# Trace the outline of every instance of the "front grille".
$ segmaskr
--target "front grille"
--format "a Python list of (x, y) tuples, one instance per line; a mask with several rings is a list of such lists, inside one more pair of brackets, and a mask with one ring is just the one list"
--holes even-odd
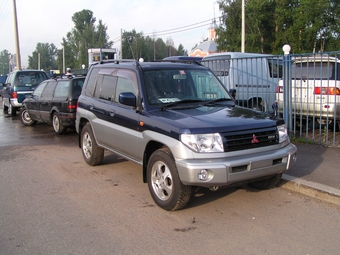
[(240, 131), (230, 132), (222, 134), (224, 138), (224, 151), (226, 152), (250, 149), (274, 145), (279, 143), (279, 138), (276, 127), (272, 128), (267, 128), (251, 130)]

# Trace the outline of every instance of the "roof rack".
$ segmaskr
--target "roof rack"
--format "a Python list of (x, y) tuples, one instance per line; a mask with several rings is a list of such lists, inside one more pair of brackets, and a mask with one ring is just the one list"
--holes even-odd
[(160, 61), (165, 62), (174, 62), (181, 63), (194, 64), (203, 66), (201, 62), (203, 58), (202, 57), (198, 57), (182, 56), (170, 56), (172, 57), (167, 57)]
[(92, 65), (102, 64), (111, 63), (117, 64), (124, 63), (132, 62), (136, 65), (139, 65), (139, 62), (137, 60), (133, 59), (111, 59), (109, 60), (104, 60), (97, 62), (92, 63)]
[(72, 79), (76, 77), (83, 77), (87, 75), (85, 74), (68, 74), (62, 73), (64, 74), (53, 74), (51, 77), (51, 79), (57, 80), (58, 79)]

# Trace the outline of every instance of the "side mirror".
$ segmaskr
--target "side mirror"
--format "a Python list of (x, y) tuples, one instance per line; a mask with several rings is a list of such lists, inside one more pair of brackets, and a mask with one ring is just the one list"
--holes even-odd
[(133, 107), (136, 107), (136, 96), (131, 92), (124, 92), (119, 95), (119, 101), (121, 104)]

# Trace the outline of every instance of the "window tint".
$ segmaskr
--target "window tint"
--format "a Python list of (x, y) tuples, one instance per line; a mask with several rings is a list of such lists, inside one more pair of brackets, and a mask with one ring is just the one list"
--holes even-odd
[(306, 79), (334, 79), (335, 75), (335, 70), (334, 63), (326, 62), (300, 62), (302, 63), (297, 63), (292, 65), (292, 78), (301, 79), (301, 78)]
[(69, 87), (70, 81), (59, 81), (57, 84), (54, 95), (56, 97), (64, 98), (66, 99), (68, 95), (69, 89)]
[(41, 82), (47, 79), (47, 77), (45, 73), (44, 72), (40, 72), (30, 71), (32, 72), (25, 71), (19, 72), (21, 71), (17, 72), (16, 78), (15, 80), (16, 86), (24, 86), (28, 87), (39, 84)]
[(41, 95), (42, 98), (52, 98), (53, 93), (56, 85), (56, 82), (52, 81), (48, 82), (43, 91)]
[(272, 59), (268, 59), (268, 63), (269, 67), (270, 77), (275, 78), (282, 78), (283, 76), (283, 64), (281, 59), (274, 58)]
[(228, 59), (223, 59), (219, 60), (209, 60), (202, 62), (203, 64), (212, 70), (215, 75), (220, 76), (228, 76), (229, 74), (230, 64), (230, 60)]
[(114, 94), (114, 90), (117, 79), (117, 77), (112, 76), (108, 75), (104, 75), (102, 81), (101, 87), (99, 95), (99, 98), (111, 101)]
[(136, 95), (136, 94), (133, 83), (129, 80), (124, 78), (118, 77), (117, 83), (116, 94), (115, 92), (115, 97), (114, 101), (117, 102), (119, 102), (119, 97), (120, 93), (127, 92), (131, 92)]
[(97, 75), (99, 71), (99, 68), (92, 68), (91, 72), (92, 73), (88, 74), (88, 78), (89, 77), (87, 82), (86, 84), (85, 95), (88, 96), (92, 97), (93, 95), (93, 91), (96, 83)]
[(72, 94), (74, 97), (78, 97), (81, 93), (84, 81), (83, 79), (75, 79), (77, 80), (73, 80), (72, 90)]
[(32, 94), (33, 97), (38, 98), (42, 95), (41, 94), (47, 83), (48, 82), (43, 82), (45, 83), (42, 83), (36, 88)]

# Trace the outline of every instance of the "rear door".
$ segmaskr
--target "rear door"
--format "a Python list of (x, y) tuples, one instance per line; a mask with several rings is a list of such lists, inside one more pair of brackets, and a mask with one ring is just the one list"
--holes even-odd
[(38, 121), (41, 121), (40, 112), (40, 103), (39, 101), (41, 97), (41, 95), (44, 89), (48, 82), (43, 82), (36, 88), (32, 94), (31, 98), (28, 98), (25, 102), (25, 104), (29, 112), (31, 118)]
[(53, 107), (52, 102), (53, 95), (56, 85), (56, 81), (52, 80), (50, 80), (47, 84), (43, 91), (39, 100), (39, 107), (40, 117), (42, 121), (47, 123), (51, 121), (51, 116), (50, 116), (52, 105)]

